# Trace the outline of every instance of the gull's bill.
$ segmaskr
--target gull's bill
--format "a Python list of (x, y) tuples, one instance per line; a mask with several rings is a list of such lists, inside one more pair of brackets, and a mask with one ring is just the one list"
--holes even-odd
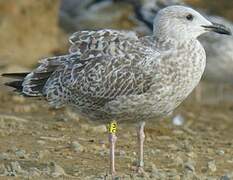
[(230, 29), (225, 26), (221, 24), (216, 23), (212, 23), (212, 25), (208, 26), (201, 26), (203, 27), (208, 31), (212, 31), (220, 34), (231, 35), (232, 35), (232, 33)]

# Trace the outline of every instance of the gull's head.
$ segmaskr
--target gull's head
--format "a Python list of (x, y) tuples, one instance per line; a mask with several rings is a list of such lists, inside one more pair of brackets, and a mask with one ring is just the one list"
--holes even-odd
[(223, 25), (213, 23), (209, 21), (199, 13), (191, 8), (182, 6), (178, 6), (177, 5), (173, 6), (169, 6), (165, 8), (160, 10), (156, 16), (154, 22), (154, 35), (164, 38), (170, 37), (179, 40), (184, 40), (195, 39), (202, 34), (206, 32), (213, 31), (217, 33), (230, 35), (231, 34), (230, 30)]

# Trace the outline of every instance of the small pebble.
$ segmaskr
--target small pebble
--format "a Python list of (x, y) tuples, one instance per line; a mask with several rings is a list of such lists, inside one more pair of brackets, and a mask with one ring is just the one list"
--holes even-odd
[(193, 152), (193, 147), (189, 141), (185, 140), (183, 145), (184, 147), (184, 149), (185, 151), (191, 153), (189, 152)]
[(39, 177), (41, 175), (41, 171), (38, 169), (34, 167), (33, 167), (29, 169), (29, 176), (32, 177)]
[(186, 154), (191, 158), (196, 158), (197, 156), (194, 152), (190, 152)]
[(16, 156), (21, 159), (25, 159), (29, 157), (27, 155), (25, 151), (26, 150), (17, 149), (15, 152)]
[(184, 163), (182, 158), (178, 156), (174, 159), (175, 164), (178, 166), (183, 165), (183, 163)]
[(226, 175), (223, 176), (219, 179), (222, 180), (231, 180), (230, 177), (229, 177)]
[(6, 160), (10, 159), (9, 155), (6, 153), (1, 153), (0, 156), (0, 161), (5, 160)]
[(0, 164), (0, 175), (2, 175), (6, 174), (6, 170), (4, 164)]
[(71, 148), (76, 152), (83, 152), (84, 151), (84, 147), (78, 142), (77, 141), (73, 141), (71, 144)]
[(173, 125), (177, 126), (181, 126), (184, 124), (184, 120), (185, 121), (183, 116), (181, 115), (176, 115), (172, 120)]
[(211, 172), (215, 172), (217, 169), (215, 162), (216, 161), (209, 161), (207, 166), (208, 168)]
[(157, 136), (156, 138), (161, 141), (166, 141), (171, 140), (171, 137), (167, 136)]
[(14, 161), (16, 162), (11, 162), (9, 168), (8, 166), (8, 171), (10, 174), (14, 174), (14, 176), (20, 175), (27, 176), (28, 174), (28, 172), (22, 169), (18, 161)]
[(223, 156), (225, 153), (225, 151), (223, 150), (217, 150), (216, 153), (221, 156)]
[(168, 147), (170, 149), (174, 151), (175, 151), (179, 149), (177, 145), (173, 144), (169, 144)]
[(120, 150), (116, 152), (116, 155), (123, 156), (127, 155), (125, 154), (127, 153), (123, 150)]
[(46, 142), (42, 140), (38, 140), (37, 143), (41, 145), (45, 145), (46, 143)]
[(51, 171), (50, 174), (51, 176), (56, 178), (60, 176), (66, 175), (66, 174), (63, 168), (54, 162), (50, 162), (50, 165), (51, 169), (50, 167)]
[(100, 126), (95, 126), (90, 129), (92, 131), (96, 133), (106, 133), (107, 132), (107, 128), (106, 125), (98, 125)]
[(195, 172), (195, 166), (194, 168), (195, 162), (191, 161), (189, 161), (184, 164), (184, 168), (190, 171)]
[(155, 164), (151, 163), (150, 162), (149, 167), (150, 167), (148, 171), (152, 173), (157, 173), (158, 171), (158, 170)]

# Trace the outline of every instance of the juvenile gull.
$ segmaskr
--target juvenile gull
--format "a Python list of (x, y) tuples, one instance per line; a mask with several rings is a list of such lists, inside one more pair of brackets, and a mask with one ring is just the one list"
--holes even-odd
[[(144, 127), (145, 123), (144, 121), (163, 117), (169, 114), (189, 95), (199, 82), (204, 71), (206, 58), (204, 49), (196, 38), (205, 32), (212, 31), (222, 34), (231, 34), (224, 26), (211, 23), (197, 12), (191, 8), (180, 6), (170, 6), (159, 11), (154, 20), (154, 30), (152, 35), (139, 38), (135, 33), (122, 31), (110, 30), (106, 29), (97, 31), (80, 31), (73, 34), (70, 39), (71, 45), (69, 54), (63, 56), (48, 58), (41, 61), (39, 66), (28, 74), (24, 73), (20, 74), (4, 74), (7, 76), (19, 78), (19, 80), (8, 83), (8, 85), (16, 88), (24, 94), (28, 96), (45, 96), (49, 103), (55, 107), (60, 107), (66, 105), (71, 105), (75, 107), (79, 113), (93, 120), (110, 122), (111, 120), (135, 122), (140, 122), (138, 134), (139, 146), (139, 169), (143, 169), (143, 157)], [(114, 177), (115, 172), (114, 157), (114, 150), (116, 139), (115, 133), (109, 133), (111, 173)]]

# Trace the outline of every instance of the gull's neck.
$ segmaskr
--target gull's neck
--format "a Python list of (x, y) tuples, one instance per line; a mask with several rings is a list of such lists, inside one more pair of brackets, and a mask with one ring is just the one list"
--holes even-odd
[(164, 50), (175, 49), (181, 46), (184, 46), (185, 44), (189, 44), (197, 40), (193, 39), (180, 39), (178, 40), (175, 38), (167, 36), (166, 37), (162, 36), (160, 36), (152, 35), (150, 38), (151, 44), (152, 42), (155, 46), (157, 48), (161, 50)]

